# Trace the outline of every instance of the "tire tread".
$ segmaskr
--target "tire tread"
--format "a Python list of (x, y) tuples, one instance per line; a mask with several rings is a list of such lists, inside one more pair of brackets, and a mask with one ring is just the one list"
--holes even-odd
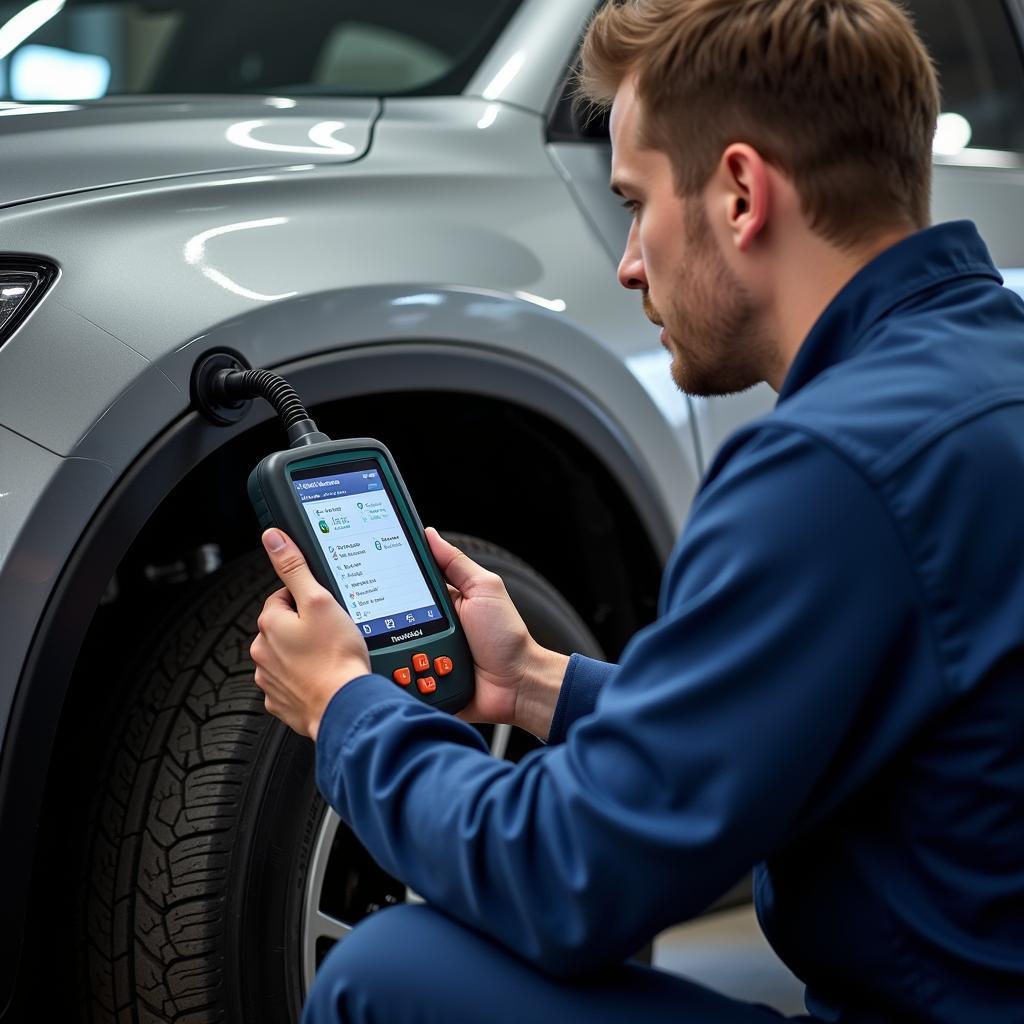
[(86, 982), (90, 997), (85, 1018), (95, 1022), (171, 1022), (175, 1024), (209, 1024), (226, 1019), (223, 948), (225, 887), (231, 867), (231, 841), (253, 761), (269, 722), (253, 682), (248, 647), (264, 594), (272, 588), (273, 577), (261, 552), (241, 560), (169, 614), (174, 630), (159, 638), (133, 675), (142, 681), (118, 724), (94, 810), (89, 849), (84, 919)]

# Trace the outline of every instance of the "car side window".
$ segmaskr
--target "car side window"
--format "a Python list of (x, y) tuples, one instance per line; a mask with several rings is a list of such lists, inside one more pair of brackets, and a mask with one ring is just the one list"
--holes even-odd
[(937, 65), (942, 93), (942, 112), (934, 150), (939, 156), (953, 156), (967, 148), (1024, 152), (1024, 62), (1017, 30), (1003, 0), (910, 0), (909, 7), (916, 25)]
[(609, 141), (609, 112), (595, 109), (577, 97), (575, 84), (578, 65), (574, 65), (570, 70), (564, 82), (560, 93), (551, 111), (548, 124), (548, 140), (554, 142)]
[(432, 46), (406, 33), (377, 25), (346, 22), (333, 27), (318, 56), (311, 77), (312, 82), (338, 92), (354, 87), (360, 91), (399, 91), (416, 89), (424, 83), (440, 78), (450, 67), (450, 58)]

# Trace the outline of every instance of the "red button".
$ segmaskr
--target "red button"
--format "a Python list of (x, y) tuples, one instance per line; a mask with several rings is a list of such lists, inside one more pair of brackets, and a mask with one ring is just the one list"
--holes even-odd
[(453, 661), (448, 657), (442, 656), (434, 659), (433, 665), (435, 673), (439, 676), (444, 676), (452, 672), (453, 668)]
[(416, 672), (424, 672), (429, 670), (430, 666), (430, 659), (425, 653), (415, 653), (412, 658), (412, 663), (413, 667)]
[(406, 686), (410, 685), (412, 677), (409, 668), (399, 668), (393, 672), (393, 678), (396, 683), (402, 686)]
[(437, 687), (436, 680), (431, 676), (417, 678), (417, 684), (420, 692), (425, 694), (435, 692)]

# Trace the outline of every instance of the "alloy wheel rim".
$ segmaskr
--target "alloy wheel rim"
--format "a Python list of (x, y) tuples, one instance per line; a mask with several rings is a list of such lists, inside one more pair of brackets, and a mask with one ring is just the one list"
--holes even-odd
[[(334, 849), (341, 821), (337, 814), (326, 805), (318, 827), (305, 888), (301, 930), (302, 940), (301, 944), (303, 995), (307, 995), (312, 985), (319, 962), (324, 958), (319, 953), (325, 942), (335, 944), (344, 939), (356, 923), (348, 922), (324, 909), (325, 883), (331, 871), (346, 870), (342, 865), (332, 864)], [(511, 726), (499, 725), (494, 728), (490, 745), (491, 755), (503, 760), (508, 748)], [(421, 902), (421, 897), (406, 888), (404, 902)], [(380, 907), (400, 903), (389, 894), (382, 897)]]

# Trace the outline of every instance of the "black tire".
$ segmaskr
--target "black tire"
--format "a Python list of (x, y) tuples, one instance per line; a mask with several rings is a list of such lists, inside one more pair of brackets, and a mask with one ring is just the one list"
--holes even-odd
[[(83, 1014), (88, 1021), (256, 1024), (297, 1020), (304, 993), (301, 959), (303, 911), (313, 849), (328, 812), (313, 783), (313, 746), (264, 713), (248, 651), (265, 595), (278, 585), (260, 552), (225, 569), (172, 618), (128, 680), (129, 703), (112, 733), (114, 739), (86, 846), (86, 889), (80, 928)], [(509, 552), (470, 536), (448, 535), (470, 556), (501, 575), (535, 637), (547, 646), (601, 655), (596, 641), (570, 606), (545, 580)], [(381, 906), (404, 899), (404, 888), (375, 865), (351, 833), (340, 824), (330, 849), (324, 893), (350, 924)]]

